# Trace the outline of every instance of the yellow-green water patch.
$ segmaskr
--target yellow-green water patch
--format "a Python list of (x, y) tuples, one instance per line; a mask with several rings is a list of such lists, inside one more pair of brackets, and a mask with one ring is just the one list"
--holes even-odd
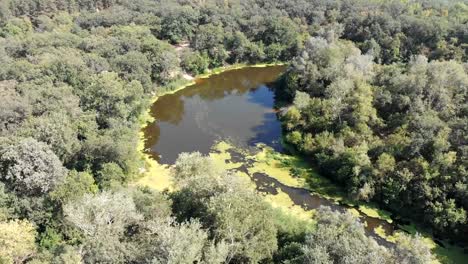
[(144, 163), (144, 167), (140, 169), (140, 173), (139, 178), (136, 182), (137, 185), (145, 186), (161, 191), (171, 188), (171, 174), (169, 166), (160, 164), (155, 160), (145, 153), (144, 148), (144, 137), (143, 132), (140, 132), (140, 140), (137, 149), (140, 154), (142, 159)]
[(391, 218), (390, 213), (384, 210), (379, 209), (375, 207), (371, 206), (367, 204), (362, 204), (360, 205), (359, 206), (359, 211), (366, 215), (370, 217), (376, 218), (387, 221), (388, 223), (392, 223), (393, 221)]
[(300, 156), (289, 155), (277, 152), (269, 147), (262, 145), (258, 145), (261, 151), (250, 157), (251, 159), (255, 160), (254, 168), (250, 169), (252, 173), (255, 172), (263, 172), (276, 179), (282, 183), (289, 186), (308, 189), (312, 192), (319, 194), (324, 198), (337, 202), (338, 201), (346, 200), (344, 193), (337, 185), (332, 183), (329, 179), (319, 175), (311, 165)]
[(140, 178), (137, 182), (138, 185), (145, 186), (161, 191), (167, 189), (171, 190), (171, 184), (170, 167), (167, 165), (161, 165), (155, 161), (147, 166), (147, 170), (144, 174), (144, 176)]
[(346, 210), (348, 210), (348, 212), (349, 212), (353, 215), (357, 217), (360, 217), (360, 212), (354, 208), (350, 208)]
[(396, 236), (394, 234), (390, 235), (387, 235), (384, 228), (381, 225), (374, 229), (374, 233), (380, 237), (390, 242), (395, 243), (396, 241)]
[(209, 153), (209, 155), (213, 160), (214, 163), (220, 168), (224, 170), (230, 170), (238, 168), (243, 164), (240, 162), (233, 162), (232, 159), (231, 154), (227, 151), (233, 148), (234, 147), (230, 145), (226, 142), (223, 141), (216, 143), (212, 148), (213, 151)]
[(251, 167), (248, 168), (249, 174), (260, 173), (264, 173), (271, 177), (276, 179), (283, 184), (293, 187), (303, 188), (305, 185), (305, 181), (303, 178), (295, 177), (291, 174), (290, 168), (283, 166), (281, 162), (275, 159), (269, 158), (267, 150), (263, 149), (252, 157), (254, 161)]
[(307, 221), (310, 223), (313, 223), (313, 218), (315, 210), (311, 210), (307, 211), (300, 206), (294, 204), (294, 202), (290, 199), (289, 195), (285, 193), (278, 189), (277, 190), (278, 193), (276, 195), (272, 194), (263, 194), (266, 201), (271, 204), (272, 207), (282, 210), (283, 212), (302, 220)]

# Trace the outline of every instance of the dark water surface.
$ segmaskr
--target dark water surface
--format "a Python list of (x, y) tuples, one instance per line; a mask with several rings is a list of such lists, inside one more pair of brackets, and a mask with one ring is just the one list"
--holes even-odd
[(228, 140), (238, 147), (248, 147), (253, 146), (257, 143), (264, 143), (280, 151), (281, 126), (273, 109), (274, 101), (274, 94), (269, 85), (275, 81), (284, 70), (285, 66), (272, 66), (261, 68), (249, 67), (236, 70), (232, 70), (203, 79), (198, 79), (197, 83), (173, 94), (161, 96), (151, 108), (151, 115), (157, 120), (145, 128), (145, 147), (153, 157), (161, 163), (173, 163), (177, 157), (179, 153), (197, 151), (207, 154), (215, 141), (220, 140)]

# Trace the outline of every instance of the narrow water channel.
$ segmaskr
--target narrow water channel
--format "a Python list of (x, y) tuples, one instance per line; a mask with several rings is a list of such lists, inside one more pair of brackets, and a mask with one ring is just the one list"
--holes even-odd
[[(175, 161), (179, 153), (197, 151), (208, 154), (214, 143), (220, 140), (228, 140), (238, 147), (245, 148), (253, 147), (258, 143), (263, 143), (280, 152), (281, 125), (273, 108), (275, 100), (271, 85), (285, 69), (284, 65), (260, 68), (250, 67), (229, 71), (204, 79), (200, 79), (193, 85), (172, 94), (161, 96), (154, 104), (151, 109), (151, 115), (157, 120), (145, 128), (145, 148), (151, 156), (159, 162), (165, 164), (170, 164)], [(321, 206), (328, 206), (335, 210), (344, 211), (350, 207), (337, 204), (305, 189), (287, 186), (267, 174), (255, 173), (250, 176), (255, 183), (258, 191), (275, 195), (278, 189), (287, 194), (295, 204), (300, 206), (307, 210), (315, 209)], [(377, 238), (380, 244), (389, 243), (374, 234), (375, 227), (381, 226), (387, 234), (391, 234), (395, 228), (386, 221), (361, 214), (361, 218), (365, 224), (367, 233)]]

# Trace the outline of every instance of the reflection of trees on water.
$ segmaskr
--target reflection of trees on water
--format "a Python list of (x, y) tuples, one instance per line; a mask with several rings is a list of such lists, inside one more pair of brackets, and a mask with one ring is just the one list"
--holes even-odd
[(241, 95), (262, 84), (274, 82), (279, 75), (284, 69), (283, 65), (278, 67), (258, 68), (249, 68), (229, 71), (213, 76), (187, 88), (173, 94), (165, 95), (158, 99), (151, 108), (151, 116), (158, 120), (176, 125), (183, 119), (185, 108), (183, 98), (197, 96), (205, 100), (211, 101), (223, 98), (228, 94), (236, 94)]
[(155, 144), (159, 141), (160, 135), (160, 128), (156, 121), (152, 123), (147, 125), (143, 130), (144, 136), (145, 136), (144, 145), (144, 152), (148, 154), (154, 159), (158, 161), (159, 161), (159, 153), (158, 153), (153, 149), (152, 149)]
[(176, 125), (183, 119), (185, 108), (183, 99), (181, 95), (175, 94), (169, 94), (164, 96), (163, 96), (157, 100), (151, 108), (150, 114), (157, 120), (170, 123)]
[(194, 114), (194, 119), (198, 129), (200, 129), (204, 133), (210, 136), (215, 140), (228, 140), (234, 144), (239, 145), (242, 141), (240, 137), (234, 138), (231, 134), (230, 136), (227, 130), (222, 126), (213, 121), (209, 114), (209, 107), (207, 101), (202, 99), (198, 97), (193, 97), (190, 103), (193, 104), (189, 109), (196, 109), (196, 112)]
[(264, 118), (262, 123), (252, 129), (255, 133), (255, 136), (248, 140), (247, 143), (249, 145), (255, 145), (258, 143), (265, 143), (277, 151), (282, 151), (282, 146), (280, 142), (280, 138), (277, 136), (281, 134), (281, 126), (279, 122), (277, 122), (277, 118), (276, 113), (272, 111), (273, 112), (268, 112), (264, 113)]
[[(229, 95), (242, 96), (249, 92), (253, 92), (265, 87), (264, 84), (274, 82), (284, 70), (283, 66), (260, 68), (247, 68), (225, 72), (221, 74), (211, 76), (210, 78), (200, 80), (195, 84), (173, 94), (169, 94), (161, 97), (154, 104), (151, 109), (151, 115), (157, 120), (144, 129), (145, 139), (145, 148), (150, 155), (156, 160), (160, 160), (159, 154), (154, 148), (158, 143), (161, 138), (161, 127), (158, 122), (168, 123), (172, 125), (179, 126), (185, 122), (183, 118), (192, 120), (200, 131), (207, 135), (215, 140), (228, 140), (235, 145), (240, 146), (247, 147), (250, 142), (259, 141), (264, 137), (271, 137), (266, 129), (272, 117), (266, 116), (263, 124), (251, 130), (258, 134), (251, 140), (242, 139), (242, 136), (235, 132), (237, 128), (232, 122), (237, 120), (226, 120), (226, 122), (231, 122), (229, 126), (210, 116), (210, 110), (209, 103), (216, 100), (220, 100)], [(270, 108), (273, 103), (271, 97), (264, 102), (266, 96), (262, 92), (259, 94), (249, 95), (247, 100)], [(203, 141), (207, 138), (197, 133), (191, 134), (189, 131), (188, 138), (194, 137), (201, 137), (193, 140), (199, 141)], [(235, 105), (231, 111), (237, 111), (236, 108), (243, 107)], [(232, 129), (233, 124), (235, 128), (233, 133)], [(207, 144), (199, 142), (198, 144)]]
[(214, 123), (209, 121), (208, 114), (209, 108), (206, 102), (198, 97), (197, 99), (192, 99), (191, 103), (192, 103), (197, 106), (192, 107), (197, 110), (194, 114), (194, 119), (197, 126), (200, 130), (209, 135), (216, 136), (212, 134), (214, 130), (215, 131), (217, 127)]
[(229, 71), (213, 76), (187, 88), (173, 94), (164, 95), (155, 102), (151, 109), (151, 114), (155, 119), (177, 125), (183, 118), (185, 109), (183, 97), (189, 97), (198, 96), (206, 101), (210, 101), (220, 99), (226, 96), (226, 94), (236, 94), (241, 95), (247, 93), (252, 89), (266, 83), (273, 83), (284, 70), (284, 66), (276, 66), (265, 68), (248, 68)]
[(174, 95), (181, 95), (185, 97), (192, 97), (196, 95), (200, 96), (203, 99), (211, 101), (219, 99), (224, 97), (228, 94), (233, 94), (233, 93), (241, 95), (246, 93), (253, 88), (266, 83), (273, 83), (284, 70), (284, 66), (274, 66), (276, 67), (260, 68), (247, 68), (236, 70), (228, 71), (221, 74), (211, 76), (209, 79), (204, 79), (199, 83), (178, 92)]

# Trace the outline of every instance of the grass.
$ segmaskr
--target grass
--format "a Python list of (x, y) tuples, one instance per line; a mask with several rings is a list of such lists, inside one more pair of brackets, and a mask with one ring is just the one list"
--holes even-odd
[(368, 204), (361, 204), (360, 206), (359, 204), (358, 210), (362, 213), (370, 217), (376, 218), (387, 221), (388, 223), (392, 223), (394, 221), (391, 219), (391, 215), (390, 212), (383, 210)]
[(172, 94), (177, 92), (178, 91), (195, 84), (195, 81), (192, 81), (181, 78), (179, 78), (170, 82), (165, 86), (159, 89), (156, 95), (153, 99), (153, 104), (157, 99), (159, 97), (168, 94)]

